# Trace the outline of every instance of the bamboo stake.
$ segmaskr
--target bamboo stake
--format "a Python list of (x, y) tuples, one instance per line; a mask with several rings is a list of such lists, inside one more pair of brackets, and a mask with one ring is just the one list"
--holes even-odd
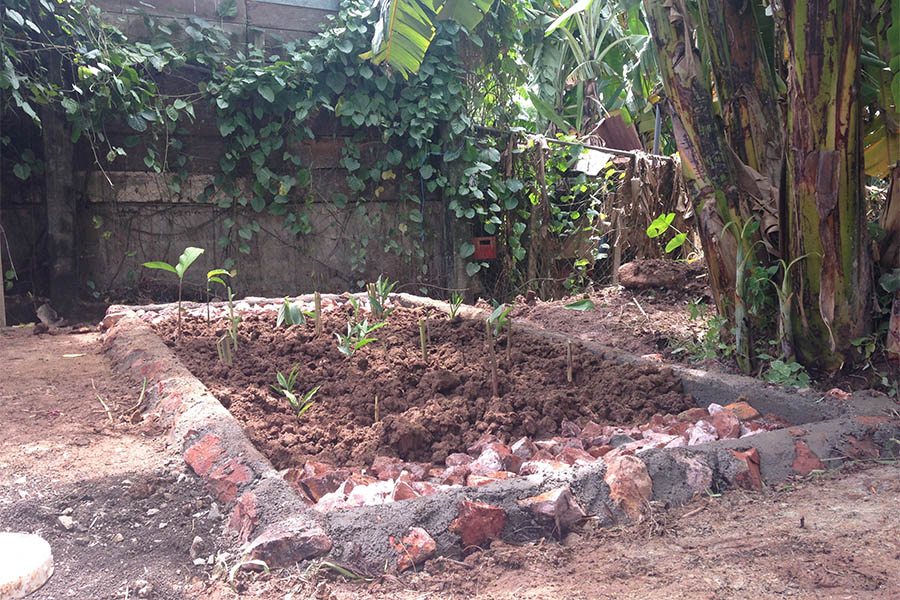
[(496, 357), (494, 345), (494, 339), (490, 320), (486, 320), (485, 325), (491, 372), (491, 377), (492, 393), (493, 397), (499, 397), (499, 389), (496, 364)]
[(573, 372), (572, 349), (572, 344), (571, 339), (567, 339), (566, 342), (567, 366), (567, 380), (570, 384), (573, 380)]
[(380, 421), (380, 419), (379, 400), (377, 394), (375, 397), (374, 408), (374, 413), (375, 421), (376, 423)]
[(315, 335), (316, 337), (320, 336), (321, 332), (321, 295), (317, 290), (314, 294), (315, 316)]
[(427, 364), (428, 360), (427, 344), (426, 335), (426, 323), (425, 319), (419, 319), (419, 323), (420, 343), (423, 361)]
[(511, 362), (512, 333), (512, 318), (508, 316), (507, 325), (507, 335), (506, 354), (506, 358), (507, 364)]

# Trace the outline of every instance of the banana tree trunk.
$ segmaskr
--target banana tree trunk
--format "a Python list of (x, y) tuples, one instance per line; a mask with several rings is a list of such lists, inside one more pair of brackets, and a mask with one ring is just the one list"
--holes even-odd
[(788, 258), (808, 255), (794, 270), (793, 285), (796, 298), (793, 319), (795, 349), (801, 362), (834, 372), (853, 358), (851, 341), (868, 333), (871, 326), (870, 303), (872, 287), (872, 263), (865, 219), (860, 121), (858, 63), (860, 48), (860, 0), (785, 0), (783, 9), (788, 59), (788, 149), (786, 202)]
[[(886, 232), (880, 248), (880, 260), (882, 272), (888, 272), (894, 269), (900, 268), (900, 162), (893, 164), (890, 173), (890, 178), (886, 204), (882, 218), (881, 225)], [(894, 297), (885, 345), (889, 358), (895, 362), (900, 362), (900, 292), (896, 292)]]

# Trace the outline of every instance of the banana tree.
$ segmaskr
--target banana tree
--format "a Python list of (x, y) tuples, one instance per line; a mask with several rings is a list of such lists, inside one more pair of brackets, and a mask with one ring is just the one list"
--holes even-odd
[(493, 4), (493, 0), (375, 0), (372, 8), (380, 15), (375, 25), (371, 50), (360, 57), (378, 64), (386, 64), (400, 72), (406, 78), (411, 73), (417, 73), (436, 32), (435, 22), (439, 20), (453, 20), (470, 32), (480, 23)]

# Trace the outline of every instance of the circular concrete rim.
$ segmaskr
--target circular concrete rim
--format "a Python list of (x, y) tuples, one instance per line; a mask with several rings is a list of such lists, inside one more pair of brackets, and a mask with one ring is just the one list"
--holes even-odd
[(49, 579), (53, 572), (53, 559), (50, 545), (42, 538), (33, 534), (5, 532), (0, 532), (0, 600), (11, 600), (25, 597), (38, 589)]

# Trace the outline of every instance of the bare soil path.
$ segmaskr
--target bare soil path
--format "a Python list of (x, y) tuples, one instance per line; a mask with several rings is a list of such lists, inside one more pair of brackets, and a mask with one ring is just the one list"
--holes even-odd
[[(560, 542), (553, 540), (522, 547), (499, 545), (469, 556), (429, 561), (419, 574), (388, 575), (375, 582), (350, 582), (328, 570), (293, 569), (275, 573), (243, 573), (232, 584), (212, 578), (213, 566), (194, 566), (190, 550), (195, 535), (204, 538), (195, 555), (203, 559), (217, 553), (213, 543), (222, 528), (221, 506), (213, 508), (206, 492), (166, 450), (164, 436), (151, 414), (137, 425), (122, 419), (138, 401), (141, 385), (111, 372), (94, 332), (36, 336), (26, 327), (0, 332), (0, 530), (39, 532), (52, 544), (57, 571), (35, 599), (191, 598), (280, 600), (310, 598), (353, 600), (364, 598), (519, 600), (544, 598), (712, 598), (900, 598), (900, 469), (894, 464), (857, 464), (825, 477), (788, 482), (786, 487), (755, 493), (736, 491), (717, 498), (699, 498), (687, 506), (666, 511), (660, 506), (644, 523), (608, 530), (595, 530), (589, 524)], [(113, 425), (96, 394), (100, 394), (113, 416)]]

